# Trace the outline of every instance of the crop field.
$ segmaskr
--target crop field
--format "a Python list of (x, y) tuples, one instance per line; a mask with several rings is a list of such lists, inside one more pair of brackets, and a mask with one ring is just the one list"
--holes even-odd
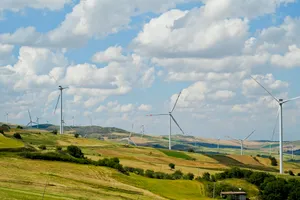
[[(13, 200), (26, 199), (24, 200), (42, 199), (43, 195), (45, 200), (64, 199), (92, 199), (90, 200), (99, 199), (124, 199), (128, 200), (133, 199), (147, 200), (154, 199), (192, 199), (209, 200), (205, 196), (206, 184), (195, 180), (191, 181), (185, 180), (165, 180), (153, 179), (133, 174), (129, 176), (123, 174), (114, 169), (109, 168), (60, 162), (37, 160), (32, 160), (21, 158), (18, 153), (8, 152), (2, 152), (0, 155), (0, 193), (1, 199)], [(214, 155), (162, 149), (156, 149), (148, 147), (134, 146), (88, 138), (75, 138), (73, 134), (57, 135), (44, 131), (19, 130), (13, 131), (6, 133), (7, 137), (0, 135), (0, 148), (4, 149), (9, 148), (18, 148), (26, 146), (30, 146), (40, 151), (39, 146), (43, 145), (47, 146), (45, 152), (54, 151), (58, 145), (65, 150), (68, 145), (76, 145), (81, 148), (86, 157), (96, 161), (100, 159), (107, 158), (118, 157), (122, 165), (130, 167), (138, 168), (171, 174), (175, 171), (170, 169), (169, 163), (175, 163), (175, 170), (180, 170), (184, 173), (193, 173), (195, 177), (200, 176), (206, 172), (213, 174), (220, 172), (231, 167), (238, 167), (262, 171), (268, 171), (275, 175), (279, 167), (271, 167), (270, 159), (260, 157), (247, 155), (241, 156), (238, 149), (236, 154), (228, 155)], [(250, 194), (251, 198), (257, 196), (258, 189), (245, 181), (236, 179), (227, 179), (222, 182), (242, 188)], [(300, 163), (284, 162), (285, 170), (293, 170), (295, 174), (300, 172)], [(22, 140), (13, 139), (13, 132), (21, 133)]]

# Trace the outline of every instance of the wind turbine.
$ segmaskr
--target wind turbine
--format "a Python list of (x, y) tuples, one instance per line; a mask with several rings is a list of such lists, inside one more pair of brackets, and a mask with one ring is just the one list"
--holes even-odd
[(63, 112), (63, 91), (64, 89), (68, 89), (68, 87), (65, 87), (59, 86), (60, 94), (58, 97), (57, 103), (55, 108), (54, 113), (55, 113), (58, 106), (59, 100), (61, 104), (61, 107), (60, 112), (61, 110), (60, 117), (60, 134), (63, 134), (64, 132), (64, 127)]
[(34, 126), (32, 125), (37, 123), (35, 122), (33, 122), (32, 119), (30, 111), (28, 109), (29, 120), (30, 118), (29, 124), (28, 122), (27, 127), (30, 125), (32, 127)]
[(240, 140), (229, 137), (231, 136), (226, 136), (229, 138), (233, 140), (238, 142), (239, 144), (240, 142), (241, 148), (241, 155), (243, 155), (244, 143), (255, 131), (255, 130), (251, 132), (248, 136), (243, 139), (238, 139)]
[(36, 118), (37, 130), (39, 127), (39, 119), (41, 118), (37, 117)]
[(284, 173), (283, 164), (283, 104), (287, 103), (288, 102), (296, 100), (300, 98), (300, 96), (293, 98), (285, 100), (283, 99), (278, 99), (270, 92), (260, 83), (253, 77), (251, 75), (251, 78), (267, 92), (278, 104), (279, 106), (279, 140), (280, 158), (280, 174), (282, 174)]
[(143, 124), (141, 127), (141, 132), (142, 136), (141, 137), (143, 138), (145, 131), (145, 129), (143, 128), (145, 128)]
[(172, 131), (171, 127), (172, 121), (172, 119), (181, 131), (184, 135), (185, 134), (183, 130), (181, 128), (178, 123), (175, 119), (172, 114), (174, 110), (176, 107), (178, 101), (181, 94), (181, 92), (180, 92), (172, 109), (169, 113), (165, 114), (151, 114), (146, 116), (169, 116), (170, 118), (170, 123), (169, 127), (170, 125), (169, 140), (169, 150), (171, 150), (171, 137)]
[[(127, 141), (129, 146), (130, 142), (136, 146), (137, 146), (135, 142), (133, 142), (131, 138), (132, 134), (132, 131), (131, 131), (128, 137), (122, 139), (119, 141)], [(133, 131), (134, 124), (132, 124), (132, 129)]]

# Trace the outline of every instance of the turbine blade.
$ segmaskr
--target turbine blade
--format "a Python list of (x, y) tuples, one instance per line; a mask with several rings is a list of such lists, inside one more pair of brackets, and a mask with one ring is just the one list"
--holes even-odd
[(59, 103), (61, 94), (58, 96), (58, 98), (54, 111), (54, 115), (55, 113)]
[(135, 145), (136, 146), (137, 146), (135, 142), (133, 142), (130, 138), (129, 141)]
[(170, 115), (168, 114), (149, 114), (151, 115), (145, 115), (147, 116), (151, 116), (149, 117), (155, 116), (159, 116)]
[(225, 136), (228, 138), (234, 141), (235, 142), (239, 143), (240, 145), (241, 141), (233, 138), (229, 136)]
[(243, 141), (247, 140), (256, 130), (255, 130), (251, 132)]
[(179, 93), (175, 103), (172, 110), (171, 109), (171, 114), (173, 112), (178, 102), (180, 96), (182, 92), (180, 90), (180, 93)]
[(253, 77), (251, 76), (252, 79), (259, 85), (272, 97), (279, 103), (279, 100), (270, 93), (272, 92), (270, 92), (260, 83)]
[(28, 127), (31, 123), (30, 121), (26, 126)]
[(292, 98), (284, 101), (283, 103), (289, 102), (292, 101), (299, 99), (300, 99), (300, 96), (297, 97), (293, 98)]
[(178, 127), (185, 136), (185, 134), (183, 130), (182, 130), (178, 123), (172, 115), (171, 113), (170, 116)]
[(32, 120), (31, 115), (29, 110), (28, 108), (29, 119), (30, 117), (30, 123)]

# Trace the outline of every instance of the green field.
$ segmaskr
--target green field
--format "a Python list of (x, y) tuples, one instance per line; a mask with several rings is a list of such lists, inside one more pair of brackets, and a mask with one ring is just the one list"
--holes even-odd
[[(89, 199), (93, 200), (100, 199), (116, 200), (121, 199), (131, 200), (138, 199), (142, 200), (159, 199), (192, 199), (208, 200), (209, 198), (205, 196), (207, 187), (205, 182), (185, 180), (163, 180), (147, 178), (143, 176), (136, 175), (131, 173), (129, 177), (111, 168), (62, 162), (38, 160), (31, 160), (20, 157), (18, 152), (10, 152), (9, 149), (16, 149), (24, 146), (37, 149), (36, 151), (44, 152), (55, 151), (56, 147), (60, 146), (65, 150), (67, 146), (72, 145), (80, 146), (86, 157), (95, 160), (106, 158), (118, 157), (122, 165), (132, 167), (153, 170), (157, 172), (162, 172), (171, 174), (175, 171), (169, 168), (169, 163), (175, 163), (175, 170), (180, 170), (184, 173), (192, 173), (196, 176), (201, 176), (205, 171), (214, 174), (230, 167), (237, 166), (243, 168), (264, 171), (274, 171), (277, 167), (271, 167), (270, 162), (268, 158), (254, 158), (250, 156), (228, 155), (209, 155), (179, 151), (171, 151), (163, 149), (156, 149), (148, 147), (134, 147), (102, 140), (81, 138), (75, 138), (73, 134), (57, 135), (44, 131), (32, 130), (18, 130), (22, 137), (22, 140), (15, 140), (12, 135), (17, 130), (13, 130), (4, 136), (0, 135), (0, 147), (5, 151), (0, 154), (0, 193), (1, 199), (14, 200), (24, 199), (29, 200), (42, 199), (45, 190), (44, 199), (79, 199), (77, 200)], [(249, 195), (250, 199), (255, 199), (259, 189), (245, 181), (236, 179), (228, 179), (221, 182), (243, 188)], [(299, 164), (295, 163), (285, 163), (285, 168), (293, 170), (296, 173), (300, 172)], [(43, 151), (38, 148), (41, 145), (45, 145), (47, 149)]]

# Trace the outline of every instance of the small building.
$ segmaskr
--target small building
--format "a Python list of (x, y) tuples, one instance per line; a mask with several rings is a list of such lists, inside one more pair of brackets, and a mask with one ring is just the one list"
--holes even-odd
[(224, 199), (237, 200), (247, 200), (247, 193), (243, 191), (234, 192), (230, 191), (232, 192), (221, 192), (220, 196), (222, 196), (220, 197)]

